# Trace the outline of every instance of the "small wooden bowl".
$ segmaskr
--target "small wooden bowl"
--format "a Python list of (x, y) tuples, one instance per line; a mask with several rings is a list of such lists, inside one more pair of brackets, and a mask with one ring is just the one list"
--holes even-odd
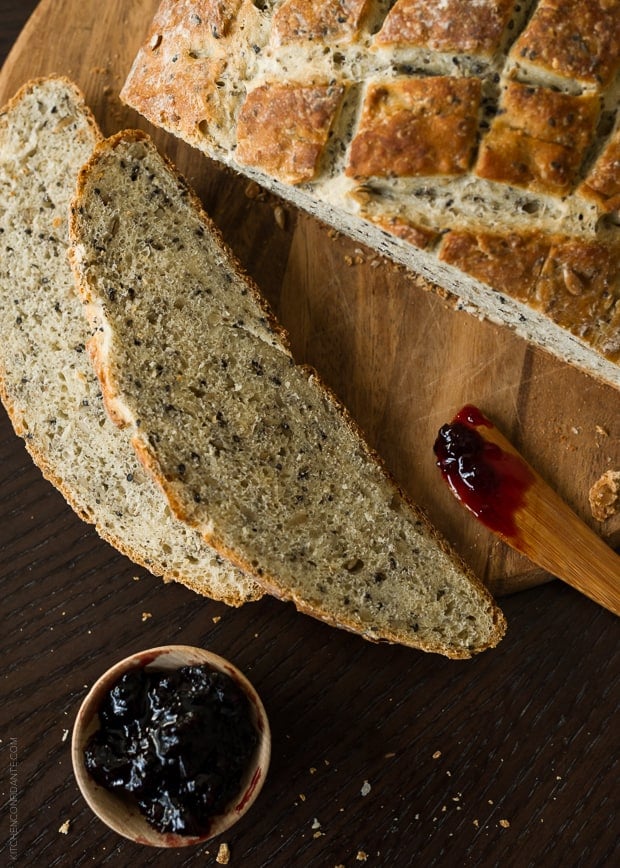
[[(178, 645), (168, 645), (139, 652), (124, 659), (105, 672), (95, 683), (85, 698), (78, 712), (74, 726), (71, 747), (74, 773), (79, 787), (88, 805), (99, 818), (117, 833), (137, 843), (158, 847), (178, 847), (200, 844), (226, 831), (248, 811), (260, 792), (266, 776), (270, 760), (271, 742), (269, 723), (261, 700), (247, 678), (227, 660), (201, 648)], [(212, 817), (208, 834), (200, 837), (157, 832), (144, 818), (136, 805), (129, 797), (107, 790), (95, 782), (86, 770), (84, 762), (84, 748), (91, 734), (99, 728), (98, 710), (105, 695), (124, 673), (130, 670), (144, 667), (157, 670), (174, 670), (183, 666), (207, 664), (213, 669), (229, 676), (241, 687), (249, 699), (252, 716), (259, 740), (250, 764), (243, 778), (238, 796), (230, 802), (225, 812)]]

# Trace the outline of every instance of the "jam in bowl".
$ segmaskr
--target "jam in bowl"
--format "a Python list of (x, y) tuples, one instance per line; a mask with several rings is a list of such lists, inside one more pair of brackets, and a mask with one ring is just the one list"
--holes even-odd
[(140, 652), (116, 664), (94, 684), (77, 714), (72, 743), (72, 759), (77, 783), (91, 809), (116, 832), (137, 842), (162, 847), (175, 847), (201, 843), (229, 829), (251, 807), (264, 782), (270, 758), (270, 730), (264, 707), (254, 688), (240, 671), (226, 660), (201, 648), (171, 645)]

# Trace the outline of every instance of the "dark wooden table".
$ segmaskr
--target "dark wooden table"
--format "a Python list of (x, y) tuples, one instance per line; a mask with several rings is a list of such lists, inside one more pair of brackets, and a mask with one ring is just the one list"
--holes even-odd
[[(70, 511), (59, 494), (43, 480), (0, 410), (0, 577), (3, 606), (2, 645), (2, 862), (36, 866), (79, 865), (214, 865), (220, 842), (229, 843), (232, 866), (303, 866), (322, 868), (368, 866), (610, 866), (618, 863), (619, 632), (617, 618), (556, 582), (502, 600), (510, 630), (500, 647), (469, 662), (454, 662), (395, 647), (374, 646), (297, 614), (292, 607), (269, 599), (235, 610), (197, 597), (178, 585), (166, 586), (113, 551)], [(170, 642), (202, 645), (237, 662), (263, 696), (273, 729), (273, 758), (268, 780), (255, 808), (229, 833), (207, 846), (172, 853), (135, 846), (109, 831), (89, 812), (70, 771), (70, 736), (74, 717), (88, 686), (113, 662), (132, 651)], [(4, 59), (36, 3), (32, 0), (2, 0), (0, 7), (0, 62)]]

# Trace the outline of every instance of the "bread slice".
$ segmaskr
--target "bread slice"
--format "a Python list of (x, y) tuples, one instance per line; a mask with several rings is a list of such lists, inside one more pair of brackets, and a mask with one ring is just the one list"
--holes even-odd
[(620, 18), (617, 3), (571, 0), (479, 0), (467, 3), (457, 0), (330, 0), (316, 5), (304, 0), (231, 0), (194, 4), (163, 0), (120, 94), (123, 100), (154, 123), (352, 237), (424, 275), (434, 286), (449, 290), (455, 305), (507, 326), (540, 347), (614, 385), (620, 385), (620, 233), (619, 120)]
[(143, 133), (127, 131), (101, 143), (80, 175), (71, 217), (72, 263), (93, 330), (92, 350), (109, 414), (122, 426), (129, 427), (138, 456), (165, 490), (172, 510), (275, 595), (292, 602), (304, 612), (374, 640), (392, 641), (454, 657), (465, 657), (497, 643), (504, 631), (504, 618), (485, 590), (392, 480), (345, 411), (312, 370), (295, 364), (284, 333), (253, 284), (243, 273), (191, 191)]
[(100, 134), (92, 116), (75, 86), (63, 78), (48, 78), (27, 83), (0, 113), (0, 394), (15, 429), (46, 478), (56, 486), (81, 518), (94, 524), (101, 536), (130, 558), (156, 574), (179, 581), (202, 594), (236, 605), (261, 596), (262, 589), (208, 547), (200, 535), (172, 515), (160, 491), (141, 467), (127, 437), (105, 416), (101, 393), (86, 352), (88, 332), (67, 259), (69, 206), (80, 167), (90, 156)]

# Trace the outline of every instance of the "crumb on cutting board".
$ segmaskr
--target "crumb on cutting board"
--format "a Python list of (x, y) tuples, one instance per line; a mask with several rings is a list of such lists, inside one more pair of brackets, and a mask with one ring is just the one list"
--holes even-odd
[(591, 512), (594, 518), (598, 521), (604, 521), (620, 512), (620, 470), (607, 470), (591, 487), (589, 493), (589, 500)]

